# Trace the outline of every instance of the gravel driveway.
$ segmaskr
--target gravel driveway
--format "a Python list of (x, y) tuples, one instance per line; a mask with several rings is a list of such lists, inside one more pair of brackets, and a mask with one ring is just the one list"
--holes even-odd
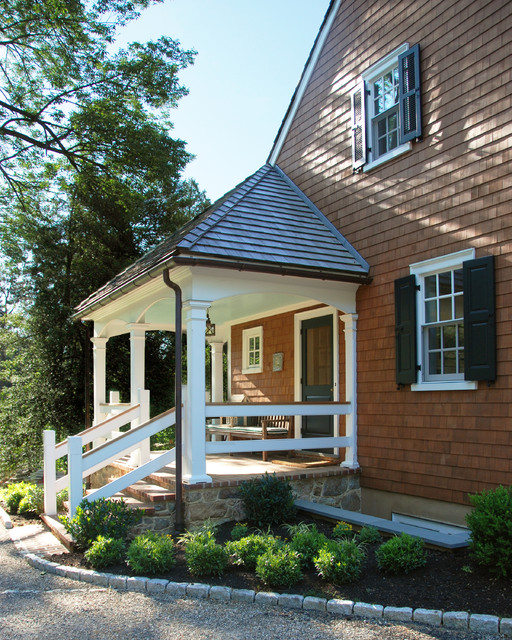
[(285, 610), (281, 608), (190, 599), (182, 600), (167, 594), (136, 593), (100, 588), (36, 570), (19, 555), (4, 528), (0, 524), (0, 640), (216, 640), (298, 640), (304, 638), (308, 640), (371, 640), (375, 639), (386, 640), (482, 640), (482, 636), (423, 627), (343, 619), (324, 613)]

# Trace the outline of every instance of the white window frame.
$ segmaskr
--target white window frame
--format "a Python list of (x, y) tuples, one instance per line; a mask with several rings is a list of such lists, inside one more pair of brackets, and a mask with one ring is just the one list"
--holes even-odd
[(417, 312), (417, 349), (420, 365), (417, 383), (411, 385), (411, 391), (458, 390), (472, 390), (477, 388), (477, 382), (460, 379), (453, 379), (429, 381), (424, 379), (427, 365), (426, 351), (424, 343), (425, 307), (424, 303), (425, 297), (425, 278), (430, 275), (462, 268), (462, 263), (475, 258), (475, 250), (472, 248), (410, 265), (410, 275), (415, 275), (418, 287), (416, 304)]
[[(242, 331), (242, 373), (245, 374), (261, 373), (263, 370), (263, 326), (256, 326)], [(257, 350), (259, 353), (259, 364), (250, 364), (250, 355), (251, 351), (250, 346), (250, 342), (252, 338), (259, 338), (259, 349)]]
[[(362, 74), (362, 78), (366, 93), (366, 120), (365, 125), (368, 152), (366, 163), (362, 166), (364, 171), (368, 171), (412, 149), (412, 144), (409, 142), (399, 145), (381, 156), (377, 157), (374, 151), (375, 146), (374, 139), (374, 121), (377, 117), (374, 112), (374, 104), (372, 96), (373, 83), (387, 72), (391, 70), (398, 65), (398, 56), (409, 49), (408, 43), (404, 43), (371, 67)], [(398, 126), (398, 137), (399, 135), (400, 123)], [(398, 113), (400, 108), (398, 105)]]

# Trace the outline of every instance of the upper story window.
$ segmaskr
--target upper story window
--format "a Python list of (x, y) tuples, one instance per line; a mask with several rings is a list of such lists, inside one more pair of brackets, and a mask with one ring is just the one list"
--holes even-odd
[(409, 48), (405, 43), (362, 74), (361, 80), (352, 95), (353, 170), (369, 170), (411, 149), (411, 141), (421, 137), (421, 113), (419, 45)]
[(263, 359), (263, 326), (260, 326), (242, 331), (242, 373), (261, 373), (263, 369), (262, 365)]
[(495, 320), (494, 299), (494, 261), (492, 256), (474, 259), (474, 249), (470, 249), (410, 265), (410, 276), (395, 280), (396, 350), (397, 380), (398, 385), (411, 384), (411, 390), (421, 391), (426, 390), (475, 389), (477, 380), (493, 381), (496, 376)]

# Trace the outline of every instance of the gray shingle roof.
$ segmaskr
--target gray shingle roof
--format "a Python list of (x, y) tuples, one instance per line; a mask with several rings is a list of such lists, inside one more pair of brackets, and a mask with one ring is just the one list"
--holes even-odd
[(266, 164), (255, 173), (172, 236), (166, 239), (81, 303), (76, 310), (79, 316), (114, 295), (121, 295), (123, 291), (171, 263), (215, 265), (259, 271), (273, 271), (336, 280), (367, 282), (369, 266), (338, 231), (279, 168)]

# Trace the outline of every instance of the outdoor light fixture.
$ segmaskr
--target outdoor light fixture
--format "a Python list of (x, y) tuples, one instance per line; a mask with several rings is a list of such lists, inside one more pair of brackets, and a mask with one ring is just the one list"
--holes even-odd
[(209, 314), (209, 312), (207, 309), (207, 316), (205, 334), (207, 336), (215, 336), (215, 324), (211, 322)]

